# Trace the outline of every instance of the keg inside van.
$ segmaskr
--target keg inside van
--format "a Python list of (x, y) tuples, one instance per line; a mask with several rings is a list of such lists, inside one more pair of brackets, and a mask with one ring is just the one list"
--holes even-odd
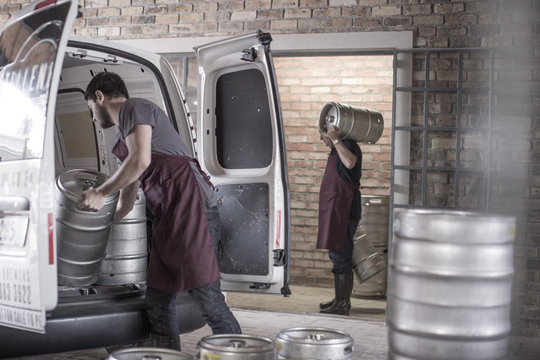
[(319, 131), (324, 135), (331, 126), (336, 126), (340, 128), (339, 138), (353, 140), (357, 142), (362, 142), (372, 144), (376, 143), (382, 135), (384, 128), (384, 122), (382, 114), (378, 111), (359, 107), (352, 107), (351, 105), (335, 102), (329, 102), (323, 108), (319, 116)]
[(513, 217), (469, 212), (417, 209), (397, 210), (394, 222), (394, 235), (390, 263), (387, 316), (390, 359), (489, 360), (506, 358), (510, 329), (511, 288), (513, 273), (513, 241), (515, 234), (515, 221)]
[(96, 171), (84, 169), (74, 169), (66, 172), (57, 177), (55, 189), (56, 236), (57, 240), (58, 278), (59, 285), (76, 286), (87, 286), (93, 284), (99, 278), (101, 263), (104, 258), (111, 226), (113, 222), (118, 198), (118, 192), (106, 198), (105, 206), (97, 212), (79, 210), (76, 206), (82, 199), (82, 192), (98, 187), (106, 181), (109, 176)]
[(101, 265), (101, 274), (96, 284), (103, 285), (115, 285), (133, 283), (140, 283), (146, 281), (147, 262), (147, 237), (146, 214), (146, 200), (143, 190), (139, 189), (137, 197), (132, 210), (122, 219), (119, 222), (112, 225), (106, 250), (106, 255)]
[(282, 331), (277, 335), (276, 340), (279, 350), (278, 359), (297, 359), (324, 360), (328, 359), (337, 360), (353, 360), (354, 341), (350, 335), (341, 331), (325, 328), (290, 328)]
[(277, 347), (273, 340), (265, 337), (260, 337), (243, 334), (220, 334), (207, 336), (201, 339), (198, 344), (198, 354), (194, 359), (201, 360), (211, 359), (230, 360), (275, 360), (277, 353)]

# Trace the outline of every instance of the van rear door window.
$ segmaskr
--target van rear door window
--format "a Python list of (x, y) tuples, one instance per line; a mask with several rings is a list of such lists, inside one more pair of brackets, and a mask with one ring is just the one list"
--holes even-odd
[(264, 168), (271, 164), (273, 151), (272, 144), (272, 125), (266, 83), (263, 75), (258, 69), (250, 69), (223, 74), (217, 81), (216, 122), (217, 150), (218, 161), (223, 168), (233, 169)]

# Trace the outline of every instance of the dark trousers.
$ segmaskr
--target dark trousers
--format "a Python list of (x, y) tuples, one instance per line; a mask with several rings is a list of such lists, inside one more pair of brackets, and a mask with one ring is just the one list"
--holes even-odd
[[(189, 291), (193, 300), (199, 309), (203, 317), (212, 330), (213, 334), (237, 334), (241, 333), (241, 329), (236, 319), (225, 302), (225, 298), (221, 291), (220, 284), (220, 280), (212, 283)], [(172, 338), (179, 337), (179, 332), (178, 321), (176, 315), (176, 301), (177, 293), (172, 293), (159, 290), (152, 288), (147, 288), (145, 302), (145, 306), (152, 333)], [(212, 208), (207, 211), (208, 222), (216, 253), (220, 236), (221, 222), (217, 208)]]
[[(213, 334), (237, 334), (241, 333), (241, 329), (236, 319), (230, 310), (220, 289), (220, 282), (218, 281), (189, 291), (193, 300), (197, 306), (206, 322), (212, 330)], [(171, 338), (179, 336), (179, 331), (178, 322), (176, 314), (176, 301), (177, 293), (171, 293), (151, 288), (147, 288), (145, 302), (145, 306), (152, 333)]]
[(335, 274), (350, 274), (353, 270), (352, 264), (353, 244), (353, 239), (359, 223), (359, 220), (349, 220), (347, 227), (347, 231), (343, 247), (341, 251), (337, 252), (333, 251), (329, 251), (329, 257), (332, 262), (333, 266), (331, 271)]

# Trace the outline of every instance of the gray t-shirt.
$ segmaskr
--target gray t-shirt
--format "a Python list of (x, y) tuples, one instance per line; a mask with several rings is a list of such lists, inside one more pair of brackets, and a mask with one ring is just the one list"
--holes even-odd
[[(125, 139), (136, 125), (142, 124), (152, 126), (151, 152), (156, 154), (167, 155), (177, 155), (190, 157), (188, 149), (166, 114), (161, 108), (152, 102), (141, 98), (130, 98), (124, 102), (120, 110), (119, 117), (119, 131), (118, 135), (125, 143)], [(199, 185), (200, 190), (207, 208), (212, 207), (216, 205), (216, 199), (211, 187), (205, 182), (196, 164), (192, 161), (190, 163)]]

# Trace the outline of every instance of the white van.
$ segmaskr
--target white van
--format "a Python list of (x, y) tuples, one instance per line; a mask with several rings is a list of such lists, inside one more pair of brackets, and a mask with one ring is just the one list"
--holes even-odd
[[(269, 45), (272, 39), (268, 33), (256, 32), (195, 48), (198, 62), (198, 115), (194, 125), (180, 87), (168, 62), (161, 56), (110, 42), (70, 37), (71, 25), (77, 14), (77, 0), (45, 0), (33, 2), (9, 22), (0, 34), (0, 339), (0, 358), (51, 353), (132, 343), (147, 338), (149, 331), (144, 320), (143, 302), (145, 289), (144, 281), (129, 281), (112, 285), (66, 286), (58, 283), (58, 272), (55, 185), (58, 176), (72, 169), (88, 169), (110, 175), (117, 169), (117, 163), (110, 153), (116, 129), (102, 130), (92, 123), (84, 98), (84, 89), (95, 73), (112, 70), (122, 76), (132, 96), (150, 99), (161, 106), (216, 187), (223, 226), (219, 260), (223, 290), (289, 295), (289, 198), (283, 126), (276, 82)], [(177, 310), (182, 333), (191, 331), (205, 325), (187, 294), (178, 295)]]

